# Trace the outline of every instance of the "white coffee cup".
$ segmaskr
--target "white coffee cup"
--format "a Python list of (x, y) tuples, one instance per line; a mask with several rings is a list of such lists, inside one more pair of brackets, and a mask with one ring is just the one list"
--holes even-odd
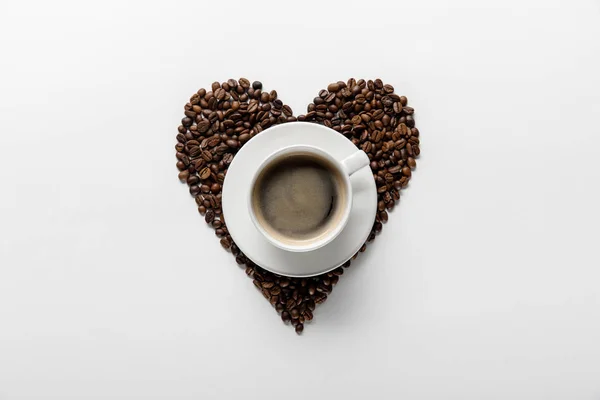
[[(352, 188), (350, 177), (355, 172), (368, 165), (370, 161), (366, 153), (360, 149), (340, 161), (327, 152), (315, 146), (303, 145), (293, 145), (279, 149), (264, 159), (260, 164), (253, 177), (248, 195), (248, 209), (252, 222), (260, 233), (273, 245), (284, 250), (295, 252), (307, 252), (323, 247), (335, 239), (341, 232), (347, 224), (352, 206)], [(315, 237), (299, 240), (286, 238), (269, 228), (259, 217), (256, 207), (256, 199), (254, 193), (258, 179), (266, 169), (286, 158), (300, 155), (322, 160), (334, 172), (338, 190), (336, 195), (340, 197), (340, 208), (331, 226), (327, 228), (325, 232)]]

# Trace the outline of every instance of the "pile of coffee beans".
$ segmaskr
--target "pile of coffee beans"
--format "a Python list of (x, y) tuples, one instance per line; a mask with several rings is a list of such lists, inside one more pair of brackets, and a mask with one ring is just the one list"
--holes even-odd
[(180, 180), (188, 184), (190, 194), (195, 198), (199, 212), (214, 230), (224, 249), (229, 249), (263, 295), (275, 308), (284, 322), (290, 321), (298, 334), (303, 331), (305, 322), (313, 319), (313, 312), (317, 304), (323, 303), (351, 261), (329, 273), (310, 278), (288, 278), (268, 272), (244, 256), (229, 234), (221, 208), (222, 186), (228, 167), (239, 149), (251, 138), (270, 126), (293, 121), (303, 121), (320, 123), (339, 132), (368, 154), (378, 193), (378, 211), (370, 235), (359, 251), (363, 253), (368, 245), (382, 229), (382, 224), (388, 221), (388, 215), (400, 198), (400, 190), (407, 186), (419, 155), (419, 132), (415, 125), (413, 108), (407, 105), (407, 98), (394, 93), (394, 88), (378, 79), (365, 81), (351, 78), (346, 82), (338, 81), (321, 90), (308, 106), (306, 114), (295, 117), (291, 108), (280, 100), (276, 91), (265, 91), (261, 82), (242, 79), (212, 83), (211, 90), (199, 89), (184, 107), (184, 116), (178, 129), (176, 149), (177, 166)]

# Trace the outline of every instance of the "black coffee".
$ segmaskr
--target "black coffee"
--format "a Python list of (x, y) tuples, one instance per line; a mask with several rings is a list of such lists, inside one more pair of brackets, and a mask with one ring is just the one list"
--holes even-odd
[(285, 156), (273, 162), (261, 173), (256, 182), (253, 193), (253, 208), (259, 222), (269, 233), (281, 240), (288, 240), (299, 241), (317, 239), (322, 235), (328, 232), (341, 217), (342, 178), (337, 170), (326, 161), (313, 155), (299, 154), (300, 155)]

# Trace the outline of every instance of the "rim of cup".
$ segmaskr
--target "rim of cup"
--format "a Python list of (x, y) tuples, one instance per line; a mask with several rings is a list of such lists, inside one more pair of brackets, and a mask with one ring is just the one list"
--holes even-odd
[[(284, 250), (294, 252), (306, 252), (318, 249), (332, 242), (341, 232), (347, 224), (352, 206), (352, 188), (349, 175), (346, 172), (341, 162), (325, 151), (315, 146), (299, 144), (284, 147), (275, 151), (265, 158), (255, 172), (251, 181), (250, 187), (250, 191), (247, 198), (247, 204), (250, 217), (254, 225), (261, 234), (273, 245)], [(317, 240), (307, 239), (303, 245), (301, 240), (298, 244), (286, 243), (273, 237), (267, 230), (262, 227), (255, 214), (253, 204), (253, 193), (256, 182), (261, 173), (274, 161), (286, 154), (307, 154), (316, 155), (325, 159), (334, 167), (341, 176), (345, 187), (346, 199), (341, 220), (332, 229)]]

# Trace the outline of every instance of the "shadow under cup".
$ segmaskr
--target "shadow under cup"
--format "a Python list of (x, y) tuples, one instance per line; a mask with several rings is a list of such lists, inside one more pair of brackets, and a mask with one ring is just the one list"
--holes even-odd
[(326, 244), (337, 235), (345, 223), (349, 209), (349, 182), (347, 176), (341, 168), (326, 156), (313, 151), (298, 150), (276, 155), (265, 163), (256, 176), (250, 198), (250, 211), (253, 215), (255, 224), (270, 242), (281, 248), (292, 251), (304, 251), (313, 250)]

